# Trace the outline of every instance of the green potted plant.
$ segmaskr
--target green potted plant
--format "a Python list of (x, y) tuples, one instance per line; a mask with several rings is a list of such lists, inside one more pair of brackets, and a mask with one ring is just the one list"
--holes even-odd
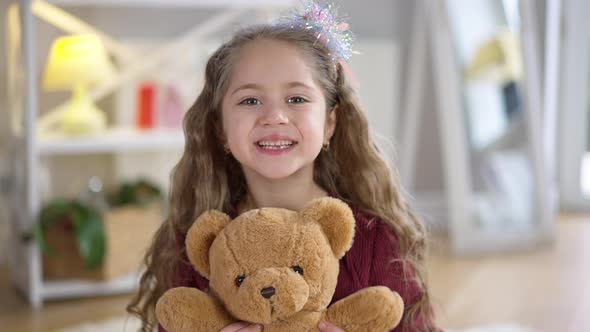
[[(43, 253), (43, 273), (45, 279), (77, 279), (108, 280), (128, 273), (140, 263), (142, 255), (161, 221), (161, 211), (162, 197), (160, 189), (146, 180), (122, 183), (104, 203), (97, 204), (103, 199), (97, 199), (91, 195), (83, 195), (77, 200), (60, 199), (50, 202), (40, 211), (39, 220), (35, 229), (34, 236)], [(135, 232), (138, 227), (142, 232)]]
[(96, 211), (90, 207), (76, 200), (58, 199), (44, 206), (40, 213), (39, 220), (35, 229), (35, 238), (43, 253), (49, 256), (63, 254), (48, 244), (46, 235), (51, 229), (55, 230), (57, 228), (65, 234), (73, 234), (78, 251), (79, 256), (83, 259), (85, 268), (90, 269), (94, 269), (101, 265), (105, 254), (105, 233), (101, 219), (101, 215)]

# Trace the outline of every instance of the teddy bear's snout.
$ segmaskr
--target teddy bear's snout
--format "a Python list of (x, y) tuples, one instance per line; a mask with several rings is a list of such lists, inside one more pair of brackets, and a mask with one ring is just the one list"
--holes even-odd
[(276, 291), (274, 287), (266, 287), (262, 289), (261, 292), (260, 292), (263, 297), (267, 299), (271, 297), (275, 294), (275, 290)]
[(289, 267), (271, 267), (267, 268), (261, 268), (248, 274), (244, 279), (242, 284), (235, 288), (237, 293), (228, 293), (227, 298), (223, 300), (229, 311), (240, 320), (268, 324), (275, 320), (289, 317), (301, 310), (309, 300), (310, 288), (305, 279), (299, 274), (295, 272)]

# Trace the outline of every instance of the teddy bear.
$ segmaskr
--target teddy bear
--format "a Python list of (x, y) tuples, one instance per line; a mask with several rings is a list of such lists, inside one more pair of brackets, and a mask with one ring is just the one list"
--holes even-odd
[(265, 332), (297, 332), (320, 331), (317, 327), (320, 320), (325, 320), (350, 332), (386, 332), (396, 327), (402, 317), (404, 304), (399, 294), (383, 286), (367, 287), (329, 305), (336, 287), (339, 270), (339, 261), (350, 248), (354, 239), (355, 221), (352, 212), (346, 203), (333, 197), (323, 197), (311, 201), (299, 212), (278, 208), (261, 208), (245, 212), (232, 220), (228, 215), (216, 210), (210, 210), (199, 216), (188, 231), (185, 243), (189, 260), (196, 270), (210, 281), (207, 293), (194, 288), (182, 287), (173, 288), (165, 292), (156, 304), (156, 316), (160, 324), (170, 332), (217, 332), (229, 324), (239, 321), (263, 324)]

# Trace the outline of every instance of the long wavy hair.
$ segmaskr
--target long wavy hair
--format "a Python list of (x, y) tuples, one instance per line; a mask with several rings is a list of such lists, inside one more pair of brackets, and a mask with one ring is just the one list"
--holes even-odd
[[(243, 172), (237, 160), (223, 151), (223, 130), (221, 126), (221, 101), (227, 89), (233, 65), (241, 47), (250, 42), (263, 39), (289, 42), (301, 49), (314, 73), (314, 78), (323, 91), (328, 109), (333, 109), (336, 105), (337, 122), (329, 150), (321, 152), (314, 162), (314, 181), (325, 190), (353, 203), (357, 207), (365, 212), (378, 217), (388, 224), (398, 237), (403, 261), (414, 272), (415, 280), (423, 291), (421, 299), (409, 308), (404, 318), (404, 325), (412, 331), (435, 331), (423, 264), (425, 249), (425, 230), (403, 197), (397, 173), (388, 165), (370, 135), (367, 120), (361, 108), (355, 92), (348, 83), (341, 64), (332, 62), (328, 49), (310, 32), (277, 25), (262, 25), (244, 29), (235, 34), (233, 38), (218, 48), (206, 64), (204, 86), (196, 101), (184, 116), (184, 132), (186, 140), (183, 156), (173, 170), (171, 180), (170, 210), (168, 217), (157, 232), (144, 259), (146, 269), (141, 278), (139, 290), (128, 306), (127, 311), (142, 318), (142, 331), (152, 331), (157, 325), (154, 312), (157, 300), (168, 289), (175, 286), (175, 272), (181, 264), (187, 264), (183, 241), (189, 227), (200, 214), (210, 209), (216, 209), (235, 215), (237, 204), (242, 201), (247, 193), (247, 186)], [(419, 321), (426, 321), (426, 326), (417, 326)]]

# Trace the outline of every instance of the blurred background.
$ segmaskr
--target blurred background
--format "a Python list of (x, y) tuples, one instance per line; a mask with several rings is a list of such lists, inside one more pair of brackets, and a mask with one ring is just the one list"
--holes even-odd
[[(583, 0), (335, 0), (339, 13), (348, 17), (358, 52), (350, 60), (361, 102), (371, 123), (374, 137), (400, 175), (411, 202), (431, 233), (426, 267), (439, 326), (454, 331), (590, 331), (590, 117), (590, 2)], [(199, 93), (207, 57), (238, 28), (252, 24), (271, 21), (300, 2), (292, 0), (36, 0), (22, 1), (0, 0), (0, 55), (0, 322), (9, 331), (136, 331), (138, 323), (123, 310), (136, 286), (140, 258), (166, 212), (169, 176), (184, 148), (181, 118)]]

